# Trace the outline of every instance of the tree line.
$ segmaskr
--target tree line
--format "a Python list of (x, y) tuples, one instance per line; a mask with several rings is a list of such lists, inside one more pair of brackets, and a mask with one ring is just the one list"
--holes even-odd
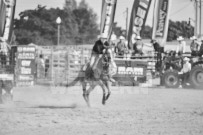
[[(66, 45), (89, 44), (93, 44), (95, 41), (99, 32), (99, 26), (97, 23), (97, 19), (98, 19), (97, 15), (89, 5), (83, 0), (79, 3), (76, 2), (76, 0), (65, 0), (63, 9), (56, 8), (52, 8), (48, 9), (44, 6), (38, 5), (36, 9), (30, 10), (25, 10), (19, 14), (20, 18), (14, 20), (14, 33), (15, 37), (14, 44), (25, 45), (31, 43), (42, 45), (57, 45), (57, 27), (56, 18), (59, 17), (63, 20), (60, 25), (60, 44)], [(187, 21), (175, 21), (169, 20), (169, 27), (167, 40), (169, 41), (176, 40), (177, 36), (182, 36), (188, 38), (194, 35), (194, 27), (188, 24)], [(113, 26), (113, 30), (117, 37), (121, 36), (121, 35), (125, 36), (127, 31), (118, 26), (116, 21)], [(144, 39), (151, 39), (152, 33), (152, 27), (146, 25), (143, 32), (142, 37)]]
[(25, 10), (19, 14), (20, 18), (19, 19), (15, 19), (14, 23), (15, 43), (21, 45), (25, 45), (31, 43), (42, 45), (57, 45), (57, 28), (56, 17), (60, 17), (62, 21), (60, 25), (60, 44), (66, 45), (85, 44), (93, 43), (99, 33), (97, 21), (97, 16), (94, 12), (88, 5), (85, 0), (82, 0), (79, 4), (74, 0), (66, 0), (63, 9), (56, 8), (52, 8), (48, 9), (44, 6), (38, 5), (36, 9), (32, 10)]

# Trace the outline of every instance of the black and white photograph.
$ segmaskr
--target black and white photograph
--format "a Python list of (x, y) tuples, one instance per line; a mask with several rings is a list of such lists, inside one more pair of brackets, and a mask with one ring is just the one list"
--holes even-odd
[(0, 135), (203, 135), (203, 0), (0, 0)]

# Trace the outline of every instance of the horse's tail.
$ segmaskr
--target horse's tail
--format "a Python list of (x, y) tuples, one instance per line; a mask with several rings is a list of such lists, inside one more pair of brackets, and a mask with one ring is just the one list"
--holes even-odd
[(79, 77), (76, 78), (72, 81), (66, 85), (66, 87), (75, 86), (77, 82), (79, 82), (81, 78)]

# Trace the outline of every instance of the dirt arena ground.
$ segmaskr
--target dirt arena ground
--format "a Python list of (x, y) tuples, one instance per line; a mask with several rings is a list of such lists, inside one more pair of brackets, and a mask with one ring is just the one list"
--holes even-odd
[(101, 89), (98, 87), (91, 93), (90, 98), (92, 107), (88, 108), (83, 100), (82, 95), (81, 87), (76, 86), (71, 88), (64, 88), (60, 87), (56, 88), (38, 86), (25, 88), (14, 88), (14, 102), (9, 104), (0, 105), (0, 135), (78, 135), (83, 135), (87, 134), (94, 135), (144, 135), (148, 134), (157, 135), (203, 135), (203, 90), (196, 90), (153, 88), (123, 87), (112, 87), (112, 94), (106, 105), (104, 107), (101, 103), (102, 96)]

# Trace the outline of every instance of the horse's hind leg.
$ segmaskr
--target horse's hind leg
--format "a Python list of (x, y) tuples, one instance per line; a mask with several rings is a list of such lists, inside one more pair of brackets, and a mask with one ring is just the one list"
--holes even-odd
[(83, 92), (83, 96), (88, 106), (89, 107), (90, 107), (89, 96), (90, 92), (97, 86), (94, 84), (90, 84), (90, 86), (87, 91), (86, 89), (85, 92), (83, 89), (84, 94)]
[(84, 100), (87, 102), (86, 90), (87, 84), (86, 82), (82, 82), (83, 95)]
[(103, 91), (103, 93), (102, 104), (105, 105), (106, 101), (106, 95), (105, 88), (105, 84), (101, 81), (99, 81), (99, 85), (100, 85)]

